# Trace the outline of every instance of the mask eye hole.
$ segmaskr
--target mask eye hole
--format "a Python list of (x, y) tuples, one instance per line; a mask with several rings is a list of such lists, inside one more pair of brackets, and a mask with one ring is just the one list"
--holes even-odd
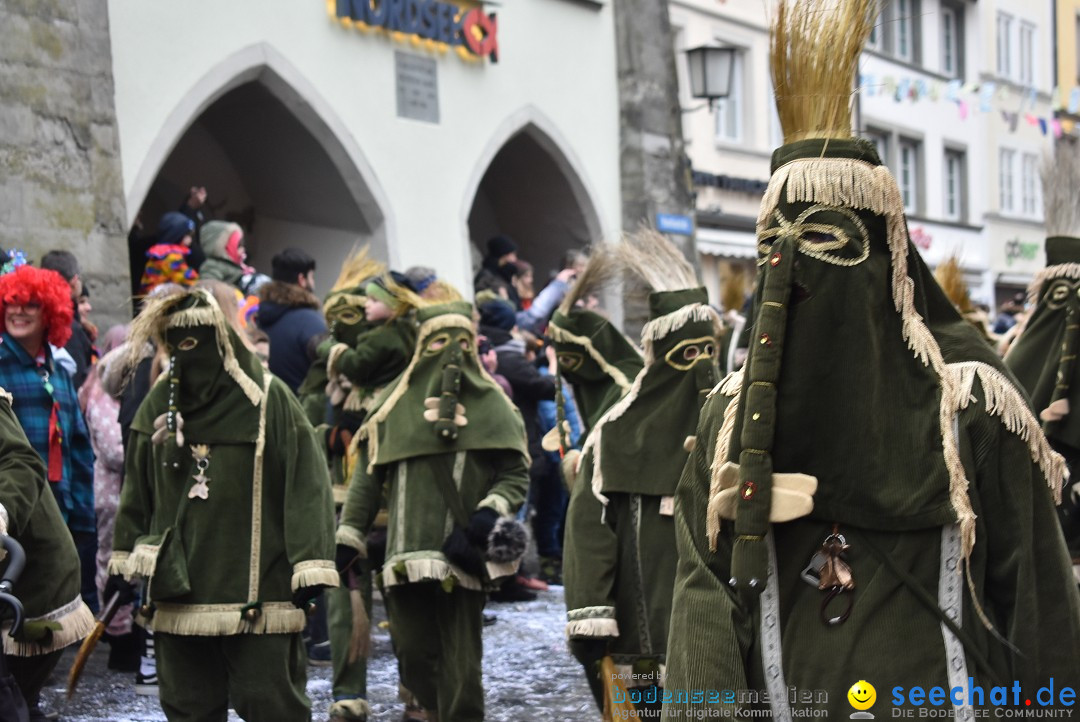
[(1048, 305), (1052, 308), (1057, 309), (1064, 305), (1070, 294), (1071, 286), (1068, 282), (1059, 280), (1051, 287), (1046, 297)]
[(715, 348), (713, 344), (710, 343), (705, 345), (704, 350), (705, 355), (710, 358), (714, 357)]
[(336, 319), (337, 320), (348, 325), (354, 325), (359, 322), (362, 317), (361, 313), (353, 309), (344, 309), (337, 314)]
[(468, 352), (470, 348), (469, 338), (463, 337), (458, 340), (460, 346), (463, 351)]
[(450, 338), (448, 334), (439, 334), (431, 339), (427, 344), (424, 353), (430, 355), (438, 353), (443, 350), (450, 341)]
[(561, 368), (567, 371), (574, 371), (582, 366), (584, 359), (581, 354), (569, 352), (562, 352), (557, 354), (557, 360)]
[(700, 355), (701, 351), (697, 346), (687, 346), (683, 351), (683, 358), (688, 361), (692, 361)]
[(193, 337), (186, 337), (177, 344), (177, 348), (182, 351), (190, 351), (196, 348), (198, 344), (198, 340)]

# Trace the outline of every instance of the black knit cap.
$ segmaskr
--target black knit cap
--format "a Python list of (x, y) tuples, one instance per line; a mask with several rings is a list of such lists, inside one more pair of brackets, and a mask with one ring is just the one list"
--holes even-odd
[(514, 253), (518, 250), (518, 246), (512, 239), (502, 234), (491, 237), (487, 242), (488, 257), (500, 258), (510, 253)]

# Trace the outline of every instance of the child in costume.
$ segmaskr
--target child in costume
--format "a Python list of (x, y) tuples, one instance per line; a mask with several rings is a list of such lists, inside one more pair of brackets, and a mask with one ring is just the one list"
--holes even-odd
[[(1005, 357), (1005, 362), (1029, 395), (1042, 423), (1042, 428), (1053, 448), (1065, 457), (1070, 470), (1075, 474), (1080, 453), (1080, 414), (1071, 412), (1073, 404), (1079, 407), (1080, 369), (1075, 360), (1080, 344), (1080, 200), (1076, 193), (1080, 183), (1080, 154), (1075, 147), (1059, 145), (1053, 158), (1046, 160), (1043, 169), (1043, 194), (1047, 229), (1046, 250), (1047, 266), (1033, 278), (1028, 297), (1034, 309)], [(1078, 582), (1080, 578), (1080, 489), (1074, 476), (1063, 493), (1059, 516)]]
[(668, 649), (668, 687), (705, 692), (674, 696), (664, 704), (667, 720), (711, 714), (848, 717), (853, 710), (846, 692), (861, 680), (877, 686), (879, 719), (888, 689), (896, 712), (920, 704), (915, 687), (945, 689), (944, 710), (959, 718), (990, 702), (991, 687), (1018, 684), (1028, 699), (1051, 680), (1080, 679), (1080, 605), (1054, 512), (1065, 468), (1045, 439), (1029, 406), (994, 352), (945, 297), (908, 237), (900, 190), (871, 143), (851, 138), (849, 99), (860, 53), (878, 15), (873, 0), (781, 0), (772, 29), (773, 82), (786, 143), (773, 154), (773, 172), (758, 218), (759, 266), (751, 347), (744, 371), (726, 377), (702, 410), (695, 446), (679, 484), (675, 509), (679, 557)]
[(323, 588), (339, 584), (333, 561), (333, 507), (325, 459), (293, 393), (263, 367), (243, 343), (208, 290), (198, 289), (151, 300), (133, 325), (130, 340), (132, 368), (148, 340), (169, 351), (169, 369), (150, 390), (132, 425), (107, 587), (133, 597), (128, 580), (138, 576), (147, 580), (142, 612), (155, 636), (161, 704), (169, 720), (224, 719), (230, 705), (245, 719), (309, 720), (310, 703), (305, 693), (305, 655), (301, 637), (307, 605)]
[(641, 332), (646, 361), (628, 393), (595, 423), (584, 446), (567, 513), (563, 572), (568, 620), (566, 631), (572, 653), (583, 665), (592, 691), (601, 708), (614, 683), (623, 689), (664, 687), (665, 654), (676, 560), (672, 501), (688, 436), (693, 434), (698, 411), (706, 394), (717, 382), (717, 349), (721, 326), (719, 314), (709, 306), (706, 291), (698, 286), (693, 270), (675, 247), (658, 233), (643, 230), (614, 247), (623, 265), (641, 277), (652, 290), (649, 296), (650, 319)]
[(366, 538), (386, 487), (389, 509), (386, 560), (380, 575), (402, 681), (434, 719), (470, 722), (484, 719), (481, 671), (483, 594), (495, 579), (514, 574), (524, 549), (524, 532), (510, 517), (522, 504), (528, 488), (528, 465), (524, 426), (519, 413), (481, 366), (477, 357), (471, 304), (454, 302), (419, 309), (418, 342), (406, 372), (380, 394), (360, 433), (361, 452), (337, 534), (339, 570), (366, 556)]
[[(0, 536), (10, 535), (24, 547), (26, 565), (12, 592), (23, 604), (25, 616), (21, 633), (13, 639), (9, 634), (11, 621), (0, 624), (5, 662), (30, 710), (33, 720), (46, 718), (39, 708), (39, 694), (60, 659), (64, 648), (81, 640), (94, 626), (93, 614), (80, 597), (80, 564), (76, 549), (47, 481), (43, 462), (26, 437), (12, 409), (12, 395), (0, 388)], [(0, 577), (7, 568), (7, 562), (0, 557)]]

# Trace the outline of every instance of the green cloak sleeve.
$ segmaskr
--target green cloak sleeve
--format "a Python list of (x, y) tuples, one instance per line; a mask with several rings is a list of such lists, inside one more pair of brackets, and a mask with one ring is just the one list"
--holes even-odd
[[(11, 407), (11, 396), (0, 388), (0, 507), (7, 512), (7, 532), (24, 547), (27, 563), (14, 588), (14, 594), (23, 604), (25, 619), (22, 633), (13, 639), (9, 634), (10, 620), (0, 624), (1, 654), (24, 657), (46, 654), (72, 644), (83, 638), (93, 626), (95, 619), (80, 597), (79, 561), (73, 541), (45, 479), (45, 468), (41, 458), (29, 443)], [(7, 564), (4, 552), (0, 551), (0, 575), (6, 570)]]
[(619, 633), (615, 612), (616, 584), (618, 565), (618, 539), (613, 529), (605, 521), (604, 507), (592, 491), (592, 453), (587, 453), (581, 460), (581, 473), (572, 490), (565, 523), (565, 538), (573, 541), (564, 548), (563, 572), (567, 611), (567, 623), (566, 632), (569, 639), (618, 637)]
[(413, 354), (416, 341), (415, 332), (407, 319), (398, 319), (377, 327), (360, 335), (354, 348), (349, 348), (347, 344), (337, 344), (330, 349), (328, 368), (330, 376), (343, 375), (355, 385), (364, 388), (373, 388), (383, 385), (396, 378), (407, 366)]
[(752, 638), (751, 621), (741, 608), (718, 561), (730, 559), (729, 533), (721, 535), (721, 549), (716, 553), (710, 550), (705, 521), (710, 489), (710, 460), (714, 456), (720, 420), (732, 398), (716, 392), (703, 407), (696, 436), (697, 442), (687, 462), (677, 487), (675, 507), (675, 532), (679, 558), (668, 641), (666, 687), (673, 692), (673, 702), (664, 705), (666, 719), (688, 719), (702, 709), (730, 711), (732, 705), (696, 697), (695, 692), (748, 689), (743, 663)]
[(354, 467), (353, 476), (347, 488), (346, 497), (336, 535), (336, 542), (356, 549), (363, 558), (367, 556), (366, 537), (382, 504), (385, 468), (380, 466), (368, 471), (369, 463), (366, 444), (360, 443), (357, 462)]

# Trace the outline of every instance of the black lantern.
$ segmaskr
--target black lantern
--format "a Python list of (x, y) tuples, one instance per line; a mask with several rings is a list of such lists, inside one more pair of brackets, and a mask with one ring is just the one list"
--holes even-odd
[(730, 93), (733, 80), (736, 49), (728, 47), (701, 46), (686, 51), (689, 69), (691, 95), (695, 98), (708, 100), (710, 105), (719, 99), (726, 98)]

